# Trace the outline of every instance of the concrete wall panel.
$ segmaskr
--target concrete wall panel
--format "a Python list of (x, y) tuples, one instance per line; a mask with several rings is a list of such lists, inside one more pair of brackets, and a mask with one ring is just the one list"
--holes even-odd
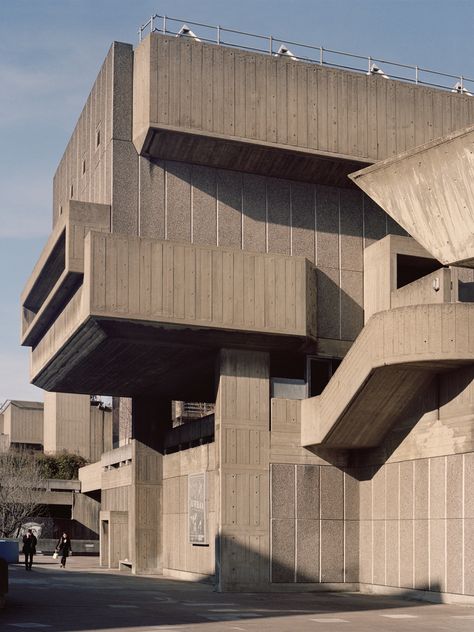
[(218, 171), (217, 174), (217, 242), (219, 246), (228, 247), (242, 248), (242, 175), (236, 172), (228, 171)]
[(321, 518), (324, 520), (342, 520), (344, 516), (344, 492), (343, 475), (342, 471), (336, 468), (328, 467), (321, 468)]
[(266, 252), (267, 199), (267, 179), (261, 176), (256, 176), (249, 174), (244, 174), (242, 178), (243, 184), (242, 207), (243, 216), (242, 221), (243, 225), (242, 246), (245, 250), (260, 252)]
[(410, 519), (406, 520), (400, 520), (400, 579), (399, 586), (405, 588), (413, 588), (414, 584), (414, 521)]
[[(400, 537), (400, 530), (401, 522), (398, 520), (386, 520), (386, 549), (385, 553), (386, 565), (386, 584), (389, 586), (399, 586), (400, 566), (400, 549), (402, 545)], [(406, 547), (406, 542), (402, 544)]]
[(191, 199), (192, 209), (192, 242), (196, 244), (209, 245), (217, 245), (217, 188), (216, 175), (214, 171), (205, 167), (194, 166), (192, 170), (192, 195)]
[(360, 531), (360, 523), (356, 520), (345, 520), (344, 523), (344, 582), (359, 582), (359, 553)]
[(320, 556), (320, 534), (319, 530), (320, 526), (319, 520), (305, 519), (298, 519), (296, 522), (296, 541), (295, 545), (296, 557), (296, 572), (295, 581), (301, 583), (306, 583), (311, 582), (318, 583), (320, 572), (319, 564)]
[(274, 519), (272, 522), (272, 551), (271, 578), (273, 583), (286, 582), (294, 582), (295, 576), (295, 521), (287, 519)]
[(333, 582), (335, 583), (344, 581), (344, 524), (342, 520), (321, 520), (321, 582)]
[(288, 255), (291, 254), (290, 245), (291, 247), (290, 229), (291, 217), (290, 186), (289, 182), (281, 180), (270, 179), (268, 183), (267, 193), (268, 197), (268, 222), (267, 251), (270, 253), (276, 253)]
[[(463, 522), (459, 519), (448, 519), (446, 522), (446, 583), (445, 590), (450, 593), (462, 594), (463, 590)], [(471, 573), (471, 569), (468, 568), (466, 572)]]

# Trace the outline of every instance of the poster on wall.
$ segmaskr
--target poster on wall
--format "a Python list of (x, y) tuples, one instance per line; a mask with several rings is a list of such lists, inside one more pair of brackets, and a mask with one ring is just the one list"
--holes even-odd
[(189, 542), (193, 544), (208, 545), (207, 526), (207, 490), (206, 473), (193, 474), (188, 476), (188, 509), (189, 531)]

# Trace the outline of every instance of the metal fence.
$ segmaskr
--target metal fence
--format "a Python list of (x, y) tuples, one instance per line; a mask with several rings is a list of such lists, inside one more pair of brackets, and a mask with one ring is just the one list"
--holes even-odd
[(296, 61), (303, 61), (325, 66), (369, 74), (375, 74), (387, 78), (441, 89), (470, 96), (474, 93), (474, 79), (459, 75), (445, 73), (413, 65), (404, 64), (370, 56), (364, 56), (331, 49), (320, 46), (315, 46), (287, 40), (270, 35), (261, 35), (227, 28), (217, 25), (210, 25), (164, 15), (155, 14), (144, 24), (138, 30), (139, 42), (150, 32), (158, 32), (169, 35), (190, 37), (203, 42), (276, 56), (288, 57)]

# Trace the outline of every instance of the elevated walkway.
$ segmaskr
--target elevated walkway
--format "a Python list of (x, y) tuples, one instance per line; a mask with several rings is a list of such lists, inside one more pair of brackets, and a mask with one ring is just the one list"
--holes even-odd
[(371, 317), (322, 394), (302, 401), (302, 446), (307, 447), (320, 445), (328, 448), (351, 449), (370, 448), (379, 444), (408, 404), (423, 390), (436, 373), (452, 370), (464, 364), (474, 362), (474, 304), (446, 303), (408, 306), (380, 312)]

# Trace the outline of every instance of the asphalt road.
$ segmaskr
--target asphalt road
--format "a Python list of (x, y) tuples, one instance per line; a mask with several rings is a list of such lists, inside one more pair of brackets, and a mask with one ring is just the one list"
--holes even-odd
[(98, 569), (97, 558), (73, 557), (68, 562), (68, 569), (60, 569), (56, 561), (38, 556), (32, 571), (27, 573), (22, 566), (10, 566), (10, 589), (6, 608), (0, 612), (0, 631), (33, 630), (48, 632), (153, 632), (163, 630), (179, 632), (268, 632), (314, 632), (331, 630), (335, 632), (424, 631), (437, 632), (442, 630), (474, 632), (474, 606), (445, 605), (374, 596), (342, 593), (250, 594), (214, 593), (211, 586), (195, 583), (172, 581), (154, 577), (134, 576)]

